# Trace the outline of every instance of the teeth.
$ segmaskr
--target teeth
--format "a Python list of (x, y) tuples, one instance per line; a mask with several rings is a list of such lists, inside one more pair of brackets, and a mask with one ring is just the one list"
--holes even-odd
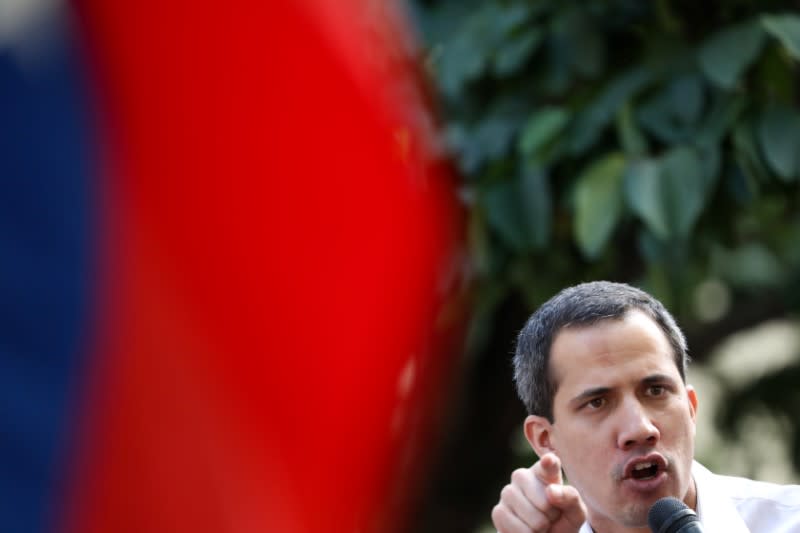
[(647, 462), (643, 463), (639, 463), (634, 466), (634, 470), (641, 470), (652, 467), (654, 463), (650, 462)]

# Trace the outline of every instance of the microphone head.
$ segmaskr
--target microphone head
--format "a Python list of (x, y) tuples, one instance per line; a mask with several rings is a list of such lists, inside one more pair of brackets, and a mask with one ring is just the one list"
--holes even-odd
[(648, 513), (648, 524), (653, 533), (666, 533), (676, 531), (687, 522), (697, 521), (698, 519), (695, 513), (680, 500), (672, 497), (666, 497), (655, 502)]

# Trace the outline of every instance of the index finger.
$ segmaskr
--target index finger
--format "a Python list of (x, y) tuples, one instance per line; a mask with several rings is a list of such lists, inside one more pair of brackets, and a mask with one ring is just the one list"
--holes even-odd
[(563, 484), (561, 472), (561, 465), (559, 457), (550, 451), (542, 456), (538, 462), (533, 467), (533, 473), (544, 485), (554, 484)]

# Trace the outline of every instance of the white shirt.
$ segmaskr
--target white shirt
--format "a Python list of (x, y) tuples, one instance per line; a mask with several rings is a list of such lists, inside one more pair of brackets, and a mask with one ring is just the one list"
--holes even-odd
[[(697, 512), (705, 533), (800, 533), (800, 485), (780, 485), (735, 477), (716, 475), (695, 461), (692, 470), (697, 490)], [(584, 523), (579, 533), (593, 533), (588, 523)]]

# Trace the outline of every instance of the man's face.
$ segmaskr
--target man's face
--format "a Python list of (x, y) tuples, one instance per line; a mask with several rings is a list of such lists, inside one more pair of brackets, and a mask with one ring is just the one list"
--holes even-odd
[(646, 527), (648, 509), (659, 497), (674, 496), (695, 506), (695, 491), (690, 472), (694, 451), (695, 419), (697, 400), (693, 389), (684, 385), (674, 361), (672, 349), (666, 337), (654, 321), (639, 311), (631, 311), (623, 319), (603, 321), (592, 326), (565, 329), (559, 332), (551, 348), (550, 369), (557, 387), (553, 405), (554, 423), (533, 415), (526, 420), (526, 435), (540, 454), (551, 450), (560, 457), (568, 482), (577, 488), (588, 508), (590, 521), (596, 531), (611, 531), (624, 527)]

